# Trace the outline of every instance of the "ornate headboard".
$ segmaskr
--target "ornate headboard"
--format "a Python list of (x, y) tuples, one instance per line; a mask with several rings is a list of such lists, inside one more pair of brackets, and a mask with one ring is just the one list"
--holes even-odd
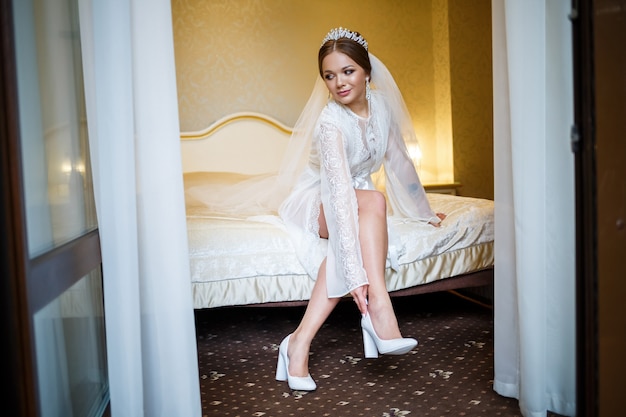
[(263, 114), (251, 112), (240, 112), (223, 117), (204, 129), (199, 131), (181, 133), (181, 146), (183, 173), (200, 171), (215, 172), (233, 172), (245, 174), (257, 174), (277, 171), (291, 134), (291, 128), (271, 117)]

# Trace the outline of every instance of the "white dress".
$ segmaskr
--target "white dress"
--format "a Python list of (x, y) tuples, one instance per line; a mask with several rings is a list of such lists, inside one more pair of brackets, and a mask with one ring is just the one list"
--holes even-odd
[[(391, 215), (426, 222), (440, 222), (429, 203), (404, 143), (380, 93), (373, 89), (370, 104), (370, 116), (366, 118), (358, 116), (347, 107), (332, 100), (326, 105), (319, 117), (312, 143), (308, 164), (299, 178), (290, 194), (280, 206), (279, 212), (295, 245), (298, 258), (309, 275), (315, 280), (322, 261), (326, 258), (327, 287), (328, 297), (341, 297), (358, 287), (368, 283), (363, 263), (359, 241), (358, 209), (355, 189), (375, 189), (371, 176), (384, 164), (385, 176), (385, 189)], [(319, 237), (319, 223), (320, 205), (323, 205), (329, 234), (328, 240)]]

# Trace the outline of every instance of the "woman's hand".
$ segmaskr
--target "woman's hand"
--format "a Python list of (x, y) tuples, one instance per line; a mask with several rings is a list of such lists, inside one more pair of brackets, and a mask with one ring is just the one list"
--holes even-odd
[(367, 284), (354, 289), (351, 293), (356, 304), (358, 308), (362, 315), (367, 314), (367, 298), (368, 286)]
[[(436, 213), (436, 216), (442, 221), (447, 217), (446, 214), (442, 213)], [(430, 224), (436, 227), (440, 227), (441, 223), (441, 222), (438, 223), (430, 222)]]

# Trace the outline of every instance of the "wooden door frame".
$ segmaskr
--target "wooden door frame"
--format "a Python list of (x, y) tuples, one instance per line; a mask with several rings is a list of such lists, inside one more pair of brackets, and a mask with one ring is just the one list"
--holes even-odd
[(574, 114), (575, 126), (572, 131), (572, 147), (575, 154), (576, 218), (576, 281), (577, 379), (577, 415), (597, 416), (597, 320), (597, 260), (595, 255), (596, 213), (595, 167), (593, 118), (594, 116), (593, 75), (592, 14), (590, 2), (574, 0), (576, 15), (573, 20), (574, 94)]
[(623, 301), (626, 288), (623, 278), (626, 274), (626, 265), (623, 258), (626, 251), (626, 210), (624, 204), (626, 197), (626, 143), (623, 138), (626, 127), (626, 87), (624, 75), (626, 68), (626, 55), (622, 44), (626, 37), (626, 0), (580, 0), (573, 2), (580, 10), (574, 42), (578, 52), (576, 67), (578, 74), (577, 80), (576, 121), (580, 134), (579, 154), (577, 158), (577, 190), (580, 194), (577, 208), (579, 212), (577, 227), (579, 232), (577, 259), (578, 264), (579, 352), (579, 370), (578, 383), (579, 415), (592, 416), (612, 416), (623, 412), (623, 396), (620, 383), (626, 369), (623, 352), (626, 347), (626, 335), (624, 331), (626, 312)]
[(25, 209), (22, 194), (21, 174), (22, 170), (20, 152), (17, 92), (12, 5), (10, 0), (0, 0), (0, 58), (2, 62), (0, 70), (0, 223), (2, 232), (0, 234), (0, 272), (2, 289), (0, 295), (1, 312), (0, 317), (0, 328), (6, 340), (11, 341), (5, 347), (6, 351), (1, 360), (3, 372), (9, 384), (2, 392), (3, 409), (11, 410), (11, 415), (22, 416), (37, 416), (37, 399), (35, 387), (35, 375), (32, 358), (33, 347), (29, 321), (29, 311), (27, 299), (27, 257), (26, 227), (24, 215)]
[[(0, 361), (3, 376), (9, 384), (1, 392), (2, 410), (12, 416), (21, 417), (35, 417), (40, 415), (39, 405), (33, 318), (36, 312), (101, 264), (99, 232), (97, 228), (87, 232), (67, 243), (31, 259), (28, 248), (24, 197), (20, 138), (16, 59), (12, 0), (0, 0), (0, 119), (0, 331), (6, 341)], [(103, 415), (110, 416), (110, 401)]]

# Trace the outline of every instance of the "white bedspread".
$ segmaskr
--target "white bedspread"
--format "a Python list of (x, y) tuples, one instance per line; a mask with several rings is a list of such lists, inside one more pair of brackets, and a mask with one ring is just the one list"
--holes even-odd
[[(253, 220), (246, 220), (217, 217), (200, 205), (188, 205), (187, 218), (191, 274), (195, 309), (270, 302), (304, 300), (308, 299), (313, 283), (299, 263), (287, 234), (281, 227), (279, 218), (266, 216)], [(398, 272), (387, 267), (387, 284), (390, 291), (402, 289), (486, 268), (493, 265), (493, 242), (494, 238), (493, 201), (488, 200), (437, 194), (428, 194), (431, 205), (436, 212), (446, 213), (447, 217), (440, 228), (413, 222), (393, 222), (392, 226), (395, 232), (399, 265)]]

